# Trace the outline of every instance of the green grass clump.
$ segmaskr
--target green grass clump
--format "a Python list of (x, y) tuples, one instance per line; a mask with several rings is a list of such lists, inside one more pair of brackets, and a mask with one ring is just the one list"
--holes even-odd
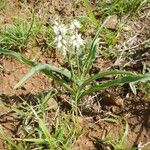
[(36, 37), (36, 36), (40, 30), (40, 24), (33, 20), (30, 22), (26, 20), (20, 20), (13, 24), (6, 24), (1, 26), (0, 37), (0, 46), (3, 48), (12, 49), (10, 50), (20, 51), (26, 49), (28, 43), (30, 38), (32, 38)]
[(110, 0), (110, 2), (105, 1), (107, 0), (101, 0), (103, 1), (99, 1), (99, 11), (101, 15), (102, 16), (104, 17), (109, 15), (113, 15), (115, 14), (119, 16), (126, 15), (126, 14), (131, 15), (132, 13), (132, 15), (138, 11), (138, 9), (140, 9), (144, 4), (145, 6), (145, 4), (150, 2), (149, 0)]
[(76, 119), (70, 113), (66, 114), (60, 111), (59, 106), (54, 110), (55, 109), (49, 107), (48, 102), (49, 101), (50, 102), (51, 101), (51, 97), (54, 95), (52, 91), (46, 95), (42, 94), (43, 96), (39, 98), (35, 96), (35, 102), (31, 101), (27, 103), (25, 100), (20, 97), (21, 102), (20, 106), (11, 106), (5, 103), (2, 105), (7, 111), (11, 113), (11, 112), (15, 113), (18, 118), (20, 118), (20, 123), (21, 125), (18, 133), (12, 137), (6, 133), (5, 133), (4, 129), (1, 125), (0, 128), (0, 139), (4, 140), (4, 145), (7, 150), (28, 150), (32, 149), (45, 150), (43, 149), (52, 150), (58, 150), (56, 149), (65, 150), (71, 150), (72, 145), (76, 138), (80, 133), (78, 132), (79, 128), (79, 125), (72, 119)]

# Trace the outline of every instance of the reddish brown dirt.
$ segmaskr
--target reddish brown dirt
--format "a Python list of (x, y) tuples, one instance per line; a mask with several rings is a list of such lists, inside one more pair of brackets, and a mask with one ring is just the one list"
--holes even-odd
[[(79, 149), (96, 150), (102, 149), (112, 148), (109, 143), (105, 144), (102, 144), (102, 141), (107, 139), (111, 139), (112, 143), (119, 139), (119, 136), (124, 134), (125, 132), (125, 121), (118, 121), (117, 123), (113, 123), (110, 121), (105, 121), (100, 117), (103, 116), (99, 114), (98, 116), (97, 114), (97, 121), (93, 121), (96, 119), (94, 118), (89, 122), (83, 123), (86, 124), (87, 129), (83, 133), (78, 139), (75, 144)], [(150, 117), (149, 115), (150, 111), (149, 107), (149, 103), (145, 104), (145, 102), (141, 103), (142, 102), (138, 103), (134, 101), (131, 106), (124, 106), (128, 108), (123, 109), (124, 113), (122, 114), (127, 122), (129, 126), (129, 127), (127, 131), (127, 136), (125, 139), (126, 144), (127, 148), (136, 147), (141, 141), (141, 143), (145, 143), (149, 142), (150, 136), (150, 129), (149, 131), (150, 125)], [(107, 112), (108, 114), (108, 109)]]
[(1, 74), (0, 77), (0, 79), (2, 83), (0, 85), (0, 93), (2, 93), (6, 95), (13, 95), (18, 94), (16, 95), (31, 93), (35, 92), (46, 91), (50, 89), (50, 79), (47, 78), (47, 77), (40, 73), (38, 73), (32, 77), (29, 81), (27, 81), (25, 85), (20, 88), (16, 90), (14, 88), (15, 85), (31, 68), (30, 68), (25, 65), (24, 65), (17, 61), (13, 60), (9, 58), (5, 58), (2, 63), (3, 63), (3, 67), (4, 69)]

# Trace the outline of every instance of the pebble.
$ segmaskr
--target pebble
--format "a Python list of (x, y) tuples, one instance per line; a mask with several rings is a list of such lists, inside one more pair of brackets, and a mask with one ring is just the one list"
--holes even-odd
[(48, 106), (52, 109), (57, 110), (58, 106), (58, 104), (54, 98), (50, 98), (47, 103), (48, 103)]
[(118, 23), (118, 16), (116, 15), (110, 15), (112, 16), (108, 16), (105, 20), (105, 24), (104, 27), (105, 27), (112, 30), (116, 30)]

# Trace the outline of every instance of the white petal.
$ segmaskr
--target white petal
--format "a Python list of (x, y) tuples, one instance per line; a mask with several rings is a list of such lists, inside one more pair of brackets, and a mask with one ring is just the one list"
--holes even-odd
[(63, 46), (62, 51), (63, 56), (67, 56), (66, 55), (67, 51), (66, 53), (66, 48), (64, 47)]
[(73, 23), (70, 25), (70, 29), (72, 33), (73, 31), (73, 30), (77, 29), (76, 28), (74, 24)]
[(60, 24), (56, 21), (54, 21), (54, 25), (58, 26)]
[(65, 46), (67, 43), (67, 41), (63, 39), (62, 42)]
[(67, 32), (67, 28), (64, 26), (60, 28), (60, 31), (62, 35), (65, 35)]
[(56, 26), (54, 26), (53, 29), (55, 34), (58, 35), (59, 33), (59, 28)]
[(81, 25), (79, 21), (75, 19), (73, 22), (76, 28), (81, 28)]
[(72, 43), (74, 47), (77, 47), (78, 44), (76, 40), (75, 39)]
[(59, 50), (62, 46), (62, 43), (60, 42), (57, 43), (57, 47)]
[(58, 41), (58, 42), (62, 40), (63, 39), (62, 35), (58, 35), (57, 39)]
[(79, 39), (81, 40), (78, 40), (78, 43), (81, 45), (85, 44), (84, 43), (83, 39)]
[(72, 41), (76, 39), (76, 36), (74, 35), (72, 35), (71, 38)]
[(81, 38), (81, 34), (77, 35), (77, 40), (80, 45), (83, 45), (83, 39)]

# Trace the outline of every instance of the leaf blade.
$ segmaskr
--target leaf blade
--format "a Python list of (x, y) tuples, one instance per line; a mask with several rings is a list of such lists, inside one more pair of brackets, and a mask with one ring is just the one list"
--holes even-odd
[(150, 81), (150, 74), (145, 74), (147, 75), (137, 75), (122, 77), (118, 79), (113, 79), (115, 80), (108, 81), (104, 83), (102, 83), (98, 85), (94, 86), (91, 88), (85, 91), (81, 94), (80, 98), (86, 95), (88, 95), (94, 92), (98, 92), (96, 91), (107, 89), (107, 88), (115, 86), (124, 84), (129, 83), (135, 82), (133, 83), (141, 82)]
[(21, 86), (26, 80), (32, 76), (37, 72), (41, 71), (45, 73), (45, 74), (58, 81), (59, 81), (59, 83), (63, 84), (66, 88), (71, 90), (71, 91), (73, 90), (69, 87), (70, 86), (66, 84), (64, 80), (57, 77), (58, 76), (53, 75), (53, 72), (60, 73), (63, 75), (64, 75), (69, 78), (70, 77), (71, 77), (70, 71), (69, 73), (67, 69), (66, 71), (63, 67), (63, 70), (57, 68), (53, 66), (46, 64), (40, 64), (35, 66), (17, 83), (14, 88), (16, 89), (17, 88)]

